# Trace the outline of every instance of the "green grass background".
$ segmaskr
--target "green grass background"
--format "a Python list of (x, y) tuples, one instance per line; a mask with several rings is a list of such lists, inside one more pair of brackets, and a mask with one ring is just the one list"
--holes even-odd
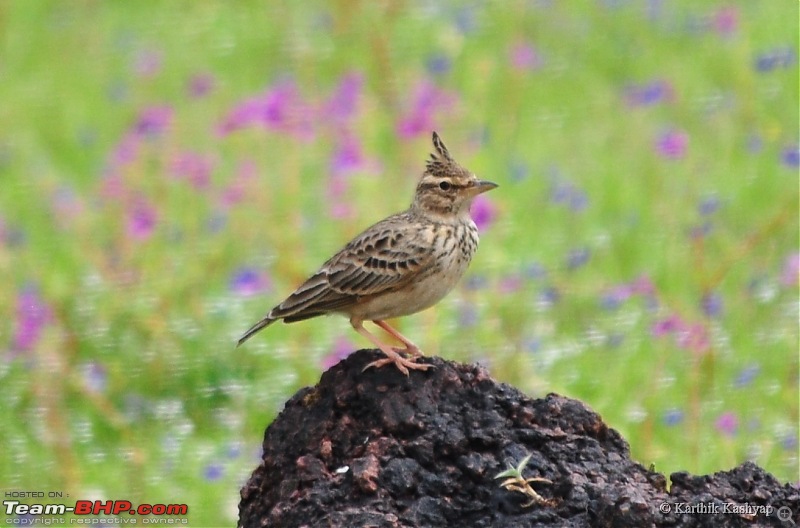
[[(451, 98), (448, 107), (434, 105), (428, 116), (456, 158), (480, 176), (501, 185), (487, 197), (495, 218), (483, 229), (481, 247), (463, 284), (435, 309), (398, 321), (398, 327), (430, 354), (487, 365), (494, 376), (535, 396), (556, 392), (585, 401), (628, 439), (635, 459), (662, 472), (710, 473), (752, 459), (785, 482), (798, 482), (798, 295), (798, 167), (798, 39), (798, 4), (787, 1), (598, 0), (483, 2), (337, 2), (3, 2), (0, 6), (0, 278), (1, 415), (0, 487), (5, 490), (63, 491), (72, 499), (93, 498), (188, 504), (192, 526), (234, 525), (239, 489), (257, 463), (264, 428), (298, 388), (315, 383), (334, 350), (368, 346), (337, 316), (272, 328), (237, 351), (234, 340), (338, 248), (370, 223), (407, 206), (429, 148), (429, 131), (403, 138), (396, 127), (414, 106), (414, 92), (426, 81)], [(214, 130), (236, 104), (288, 81), (310, 108), (310, 137), (254, 126), (221, 137)], [(132, 162), (113, 170), (113, 153), (147, 107), (170, 107), (173, 116), (165, 131), (143, 140)], [(346, 175), (347, 193), (330, 198), (331, 163), (344, 127), (367, 161)], [(363, 79), (355, 111), (342, 126), (320, 111), (345, 75)], [(33, 291), (50, 313), (33, 345), (19, 349), (21, 295)], [(213, 164), (209, 186), (199, 189), (172, 175), (174, 157), (189, 150)], [(672, 316), (703, 330), (709, 346), (681, 346), (680, 335), (654, 336), (653, 326)], [(139, 201), (156, 211), (155, 230), (141, 240), (128, 235), (125, 220)], [(258, 271), (272, 285), (258, 295), (244, 296), (231, 289), (233, 278), (242, 269)], [(654, 290), (609, 307), (603, 296), (643, 276)], [(630, 104), (630, 90), (659, 81), (671, 88), (652, 105)], [(670, 130), (689, 141), (678, 159), (666, 159), (654, 145)], [(239, 178), (245, 165), (252, 168), (238, 204), (222, 206), (222, 193)], [(194, 98), (187, 87), (198, 74), (212, 80), (209, 93)], [(110, 197), (105, 191), (111, 171), (122, 181), (122, 196)], [(570, 207), (555, 196), (563, 186), (586, 203)], [(534, 50), (537, 60), (514, 66), (518, 49)], [(722, 302), (722, 311), (702, 309), (706, 294)], [(570, 267), (570, 253), (585, 251), (589, 261)], [(344, 217), (329, 214), (334, 201), (350, 209)]]

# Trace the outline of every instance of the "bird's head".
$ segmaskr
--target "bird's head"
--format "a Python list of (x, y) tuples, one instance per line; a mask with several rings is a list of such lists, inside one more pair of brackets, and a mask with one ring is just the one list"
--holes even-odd
[(433, 131), (432, 138), (434, 149), (430, 158), (426, 163), (426, 169), (417, 185), (412, 207), (423, 212), (446, 216), (468, 213), (472, 201), (477, 195), (498, 187), (495, 183), (479, 179), (472, 173), (456, 162), (452, 157), (437, 133)]

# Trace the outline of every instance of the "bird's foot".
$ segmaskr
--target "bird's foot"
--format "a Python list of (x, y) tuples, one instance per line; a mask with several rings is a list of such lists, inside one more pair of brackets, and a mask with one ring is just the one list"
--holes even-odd
[[(394, 349), (384, 350), (382, 348), (383, 353), (387, 355), (387, 358), (380, 359), (372, 362), (365, 366), (362, 372), (372, 367), (379, 368), (389, 364), (394, 364), (404, 375), (409, 376), (409, 369), (414, 370), (420, 370), (424, 371), (434, 366), (432, 365), (417, 362), (416, 358), (422, 356), (417, 349), (418, 354), (410, 359), (404, 357)], [(403, 352), (407, 351), (404, 349), (399, 349)]]

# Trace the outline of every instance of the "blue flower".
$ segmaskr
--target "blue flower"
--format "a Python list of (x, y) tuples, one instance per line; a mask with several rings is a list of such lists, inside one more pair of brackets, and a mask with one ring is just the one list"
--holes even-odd
[(255, 295), (267, 291), (271, 288), (271, 280), (265, 275), (260, 273), (253, 268), (243, 267), (236, 271), (230, 279), (230, 289), (237, 294), (245, 297)]

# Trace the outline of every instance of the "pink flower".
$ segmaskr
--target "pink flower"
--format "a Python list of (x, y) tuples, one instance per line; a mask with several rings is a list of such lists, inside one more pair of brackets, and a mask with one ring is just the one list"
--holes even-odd
[(672, 315), (666, 318), (657, 321), (652, 325), (651, 331), (654, 337), (663, 337), (672, 334), (685, 326), (683, 319), (676, 315)]
[(533, 70), (541, 67), (543, 61), (533, 46), (527, 43), (518, 43), (510, 50), (510, 60), (514, 69), (519, 70)]
[(220, 197), (220, 201), (223, 208), (228, 208), (241, 202), (246, 197), (247, 189), (255, 179), (257, 175), (257, 165), (251, 160), (246, 160), (238, 167), (237, 174), (234, 180), (224, 188)]
[(350, 72), (342, 77), (338, 85), (325, 104), (323, 113), (338, 125), (343, 126), (357, 114), (359, 101), (361, 94), (363, 83), (363, 77), (360, 73), (354, 72)]
[(631, 286), (633, 293), (640, 295), (650, 296), (655, 294), (655, 286), (650, 278), (645, 275), (642, 275), (634, 280), (631, 284)]
[(244, 297), (248, 297), (271, 290), (272, 285), (272, 281), (266, 274), (262, 273), (255, 269), (250, 267), (243, 267), (236, 271), (231, 278), (230, 283), (230, 287), (233, 292)]
[(737, 31), (739, 23), (739, 14), (738, 9), (734, 6), (726, 6), (719, 9), (714, 16), (713, 25), (718, 33), (724, 36), (729, 36)]
[(17, 295), (15, 320), (14, 325), (13, 350), (17, 352), (24, 352), (32, 350), (38, 342), (44, 328), (53, 318), (52, 311), (42, 298), (35, 287), (26, 287)]
[(153, 233), (155, 229), (157, 221), (157, 210), (143, 200), (139, 200), (129, 213), (127, 224), (127, 233), (129, 237), (140, 241), (148, 239)]
[(313, 135), (311, 108), (302, 98), (294, 83), (289, 81), (279, 83), (260, 95), (246, 99), (233, 107), (217, 127), (217, 133), (223, 136), (244, 128), (259, 125), (267, 129), (291, 134), (302, 139), (310, 139)]
[(715, 427), (722, 433), (727, 436), (734, 436), (738, 429), (739, 422), (737, 416), (731, 412), (725, 412), (718, 417), (715, 423)]
[(780, 282), (786, 286), (796, 286), (800, 280), (800, 253), (792, 253), (786, 257), (782, 270)]
[(210, 158), (195, 152), (188, 151), (179, 154), (174, 157), (171, 164), (172, 173), (180, 179), (186, 179), (195, 189), (204, 189), (209, 186), (214, 163)]
[(484, 195), (478, 195), (473, 201), (471, 208), (471, 215), (476, 225), (480, 231), (484, 231), (489, 228), (496, 218), (497, 212), (496, 208), (489, 198)]
[(689, 141), (688, 135), (684, 132), (677, 130), (670, 130), (660, 135), (657, 139), (655, 145), (656, 152), (665, 158), (672, 160), (682, 159), (685, 156)]
[(208, 73), (200, 73), (202, 74), (197, 74), (191, 77), (188, 84), (187, 89), (190, 95), (195, 98), (200, 98), (206, 96), (213, 90), (215, 82), (214, 77)]
[(332, 350), (325, 356), (323, 358), (321, 362), (323, 368), (327, 370), (335, 365), (345, 358), (356, 349), (356, 346), (349, 340), (343, 337), (339, 337), (334, 344)]
[(137, 121), (134, 127), (134, 131), (141, 136), (150, 136), (159, 135), (163, 133), (171, 126), (173, 118), (173, 108), (163, 105), (161, 106), (152, 106), (144, 108), (140, 113)]
[(440, 89), (429, 81), (424, 81), (416, 87), (413, 97), (404, 115), (400, 117), (396, 127), (397, 133), (404, 139), (410, 139), (423, 134), (430, 134), (435, 128), (435, 115), (452, 107), (457, 97), (449, 92)]
[(114, 166), (123, 166), (134, 162), (139, 154), (141, 140), (138, 135), (131, 133), (126, 133), (113, 150), (111, 156), (111, 164)]
[(677, 338), (677, 343), (679, 347), (697, 353), (706, 352), (710, 347), (710, 341), (707, 328), (703, 325), (699, 323), (695, 323), (686, 326), (678, 331)]

